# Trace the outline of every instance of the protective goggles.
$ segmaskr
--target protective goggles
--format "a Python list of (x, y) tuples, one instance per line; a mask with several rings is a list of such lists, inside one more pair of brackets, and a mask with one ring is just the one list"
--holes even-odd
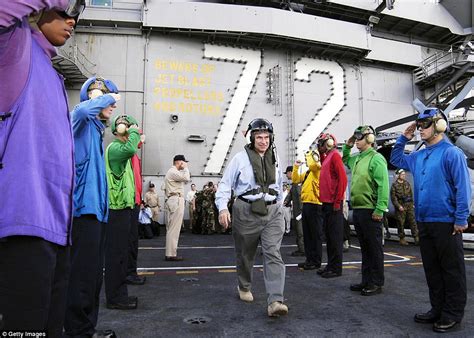
[(355, 132), (353, 136), (354, 136), (355, 139), (359, 141), (363, 139), (368, 133), (356, 132)]
[(105, 81), (101, 78), (97, 78), (95, 82), (94, 82), (89, 86), (88, 91), (91, 91), (95, 89), (101, 90), (104, 94), (110, 93), (110, 91), (109, 89), (104, 82)]
[(416, 121), (416, 127), (418, 130), (421, 129), (425, 129), (430, 128), (433, 123), (433, 120), (431, 119), (421, 119)]
[(57, 11), (57, 12), (61, 17), (65, 19), (70, 18), (74, 18), (77, 23), (80, 14), (84, 11), (85, 7), (85, 0), (69, 0), (68, 4), (65, 10), (63, 11)]
[(318, 139), (317, 143), (319, 147), (322, 147), (324, 144), (328, 139), (326, 138), (322, 138)]

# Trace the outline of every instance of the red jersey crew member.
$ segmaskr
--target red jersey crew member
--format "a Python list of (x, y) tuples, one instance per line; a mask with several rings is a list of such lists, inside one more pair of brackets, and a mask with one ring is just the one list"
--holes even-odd
[(324, 278), (331, 278), (340, 276), (342, 272), (343, 244), (344, 236), (344, 219), (342, 207), (345, 191), (347, 187), (347, 178), (342, 159), (336, 148), (337, 144), (336, 138), (331, 134), (323, 133), (319, 137), (317, 142), (322, 164), (320, 175), (320, 200), (322, 203), (322, 211), (323, 227), (326, 237), (328, 262), (324, 270), (318, 270), (318, 273)]

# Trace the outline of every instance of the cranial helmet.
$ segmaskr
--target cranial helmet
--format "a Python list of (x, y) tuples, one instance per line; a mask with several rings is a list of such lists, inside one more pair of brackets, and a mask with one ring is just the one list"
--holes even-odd
[(405, 173), (405, 170), (401, 168), (400, 168), (396, 170), (395, 173), (397, 176), (400, 176), (400, 174)]
[(336, 138), (332, 134), (328, 133), (321, 133), (318, 138), (318, 146), (322, 146), (325, 144), (327, 149), (330, 150), (334, 148), (337, 144)]
[(354, 134), (354, 138), (355, 136), (356, 140), (361, 140), (365, 138), (366, 142), (372, 145), (375, 141), (375, 131), (373, 127), (369, 125), (362, 125), (355, 129)]
[(273, 127), (271, 123), (267, 120), (262, 118), (256, 118), (249, 123), (248, 128), (245, 134), (246, 136), (250, 131), (250, 141), (253, 146), (255, 139), (255, 133), (258, 132), (262, 132), (264, 131), (269, 133), (270, 135), (270, 146), (273, 142), (274, 136), (273, 131)]
[(80, 101), (82, 102), (90, 99), (89, 93), (96, 89), (100, 90), (104, 94), (110, 93), (114, 93), (118, 94), (118, 89), (116, 85), (112, 81), (99, 77), (90, 77), (82, 86), (80, 92)]
[(134, 118), (132, 116), (126, 115), (119, 115), (113, 119), (111, 126), (112, 133), (115, 135), (117, 134), (121, 135), (125, 135), (126, 133), (127, 128), (133, 125), (137, 125), (138, 127), (138, 121)]
[(426, 109), (418, 115), (417, 120), (417, 127), (423, 126), (423, 128), (427, 128), (431, 126), (431, 123), (434, 123), (434, 128), (436, 133), (442, 133), (449, 129), (449, 124), (446, 116), (439, 108), (431, 107)]

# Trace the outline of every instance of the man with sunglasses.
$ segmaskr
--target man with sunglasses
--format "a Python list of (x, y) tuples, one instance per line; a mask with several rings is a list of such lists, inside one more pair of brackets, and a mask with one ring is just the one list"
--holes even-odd
[[(428, 312), (415, 314), (414, 321), (420, 323), (432, 323), (434, 332), (448, 332), (456, 329), (463, 318), (467, 295), (462, 233), (468, 226), (469, 209), (471, 194), (470, 178), (467, 166), (466, 158), (462, 151), (447, 140), (444, 135), (448, 127), (446, 116), (437, 108), (429, 108), (418, 115), (416, 122), (410, 124), (398, 139), (391, 153), (391, 163), (412, 173), (414, 180), (415, 212), (418, 226), (422, 259), (429, 291), (431, 308)], [(415, 129), (419, 129), (421, 138), (425, 144), (425, 148), (409, 154), (404, 153), (405, 144), (414, 137)]]
[[(0, 12), (0, 186), (3, 197), (0, 209), (0, 312), (3, 316), (3, 330), (46, 330), (50, 337), (61, 337), (63, 327), (69, 267), (69, 250), (71, 242), (72, 201), (74, 174), (73, 141), (67, 98), (63, 79), (52, 66), (51, 60), (56, 54), (55, 47), (62, 46), (70, 38), (79, 15), (84, 7), (84, 1), (66, 0), (1, 1)], [(29, 212), (23, 211), (26, 204)]]
[[(358, 127), (343, 147), (343, 163), (348, 166), (352, 173), (350, 192), (350, 201), (353, 212), (353, 219), (362, 254), (362, 279), (361, 283), (351, 285), (350, 290), (358, 292), (365, 296), (375, 295), (381, 293), (384, 282), (384, 268), (382, 238), (383, 216), (388, 207), (389, 189), (389, 183), (386, 159), (373, 148), (375, 141), (375, 130), (370, 126), (364, 125)], [(360, 153), (351, 156), (351, 149), (355, 143)]]

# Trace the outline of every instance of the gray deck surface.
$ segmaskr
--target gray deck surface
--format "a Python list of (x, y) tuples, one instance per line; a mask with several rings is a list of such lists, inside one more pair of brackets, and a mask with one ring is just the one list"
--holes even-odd
[[(129, 294), (139, 297), (139, 306), (137, 310), (123, 311), (106, 309), (104, 297), (101, 304), (98, 329), (114, 329), (118, 337), (311, 337), (348, 336), (359, 337), (402, 336), (429, 336), (440, 335), (433, 332), (430, 324), (418, 324), (413, 321), (414, 313), (430, 309), (428, 293), (418, 246), (400, 247), (396, 241), (385, 242), (385, 286), (382, 295), (366, 297), (349, 290), (349, 284), (360, 282), (360, 261), (361, 257), (356, 238), (352, 236), (352, 247), (344, 256), (343, 276), (332, 279), (323, 279), (316, 274), (316, 270), (302, 271), (295, 266), (305, 258), (289, 256), (295, 248), (295, 236), (284, 236), (281, 252), (287, 268), (286, 275), (285, 298), (289, 308), (289, 315), (279, 318), (269, 318), (266, 313), (266, 297), (261, 268), (256, 266), (254, 273), (253, 293), (256, 300), (250, 304), (238, 300), (236, 289), (237, 284), (232, 236), (216, 234), (207, 236), (181, 233), (178, 253), (186, 259), (181, 262), (164, 262), (164, 235), (148, 240), (140, 240), (139, 261), (139, 272), (147, 276), (147, 283), (142, 286), (129, 286)], [(459, 337), (474, 337), (474, 250), (465, 250), (467, 277), (468, 301), (464, 320), (459, 330), (448, 335)], [(261, 256), (257, 254), (256, 264), (261, 265)], [(326, 262), (325, 247), (323, 247), (323, 262)]]

